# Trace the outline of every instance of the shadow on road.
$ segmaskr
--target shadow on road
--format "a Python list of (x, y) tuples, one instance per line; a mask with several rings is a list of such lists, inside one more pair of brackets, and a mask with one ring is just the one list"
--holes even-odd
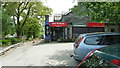
[(72, 55), (72, 50), (64, 50), (62, 51), (57, 51), (54, 55), (49, 58), (50, 60), (48, 64), (50, 65), (57, 66), (79, 66), (77, 65), (81, 62), (78, 61), (75, 61), (72, 56), (71, 58), (70, 55), (71, 53)]
[(58, 41), (46, 42), (42, 41), (40, 42), (34, 45), (37, 45), (35, 46), (39, 45), (43, 45), (48, 44), (50, 45), (53, 44), (51, 45), (55, 44), (57, 44), (55, 45), (62, 43), (60, 44), (71, 43), (73, 42), (56, 42)]

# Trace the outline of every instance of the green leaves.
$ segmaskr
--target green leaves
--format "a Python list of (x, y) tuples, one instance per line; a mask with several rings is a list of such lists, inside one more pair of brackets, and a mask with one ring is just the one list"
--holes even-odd
[[(36, 36), (38, 33), (40, 37), (40, 29), (41, 27), (39, 23), (38, 19), (31, 17), (29, 17), (26, 22), (26, 23), (23, 27), (24, 34), (27, 36), (29, 35), (30, 36)], [(21, 22), (22, 24), (22, 21)]]
[(15, 27), (13, 23), (13, 21), (9, 15), (7, 15), (7, 12), (3, 10), (2, 11), (2, 31), (3, 39), (5, 35), (10, 34), (14, 34), (15, 32), (14, 26)]
[[(73, 12), (81, 14), (84, 13), (86, 13), (86, 15), (91, 16), (91, 20), (98, 22), (103, 21), (105, 23), (120, 23), (119, 19), (120, 21), (120, 11), (119, 13), (120, 9), (120, 2), (81, 2), (78, 4), (79, 5), (73, 8), (72, 9)], [(81, 11), (84, 6), (84, 11), (86, 12), (81, 12), (80, 9)]]
[[(17, 36), (20, 38), (21, 35), (22, 37), (25, 33), (27, 36), (29, 32), (30, 33), (33, 35), (34, 32), (34, 36), (37, 32), (39, 35), (38, 30), (40, 33), (40, 29), (43, 27), (40, 27), (40, 25), (39, 21), (43, 22), (45, 14), (46, 15), (48, 15), (52, 13), (52, 9), (47, 7), (42, 4), (42, 2), (30, 2), (24, 1), (26, 2), (2, 2), (2, 7), (5, 12), (5, 14), (1, 14), (4, 16), (3, 21), (8, 24), (10, 24), (10, 20), (8, 19), (13, 19), (14, 24), (15, 26), (14, 28), (16, 31)], [(10, 27), (9, 28), (7, 27), (4, 28), (9, 29)], [(8, 34), (9, 34), (9, 32), (5, 33)]]

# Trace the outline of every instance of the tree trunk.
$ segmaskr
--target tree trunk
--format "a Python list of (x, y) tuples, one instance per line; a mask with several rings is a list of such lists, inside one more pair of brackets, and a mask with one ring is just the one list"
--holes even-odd
[(20, 40), (21, 38), (21, 32), (19, 19), (20, 16), (18, 14), (17, 19), (17, 23), (16, 30), (17, 36)]
[(17, 27), (16, 34), (17, 32), (17, 38), (21, 39), (21, 33)]

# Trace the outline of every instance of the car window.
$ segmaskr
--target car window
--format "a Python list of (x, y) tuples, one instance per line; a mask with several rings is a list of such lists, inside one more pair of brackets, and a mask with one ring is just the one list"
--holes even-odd
[(120, 57), (120, 52), (119, 54), (120, 50), (120, 44), (117, 44), (113, 46), (106, 47), (99, 49), (99, 51), (112, 55), (119, 57)]
[(113, 45), (119, 43), (120, 43), (120, 35), (106, 35), (104, 36), (94, 36), (86, 38), (85, 43), (89, 45)]
[(120, 35), (105, 35), (107, 36), (103, 36), (103, 41), (102, 39), (101, 45), (113, 45), (119, 43), (120, 43)]
[(100, 45), (100, 43), (102, 40), (102, 36), (94, 36), (86, 38), (85, 43), (91, 45)]

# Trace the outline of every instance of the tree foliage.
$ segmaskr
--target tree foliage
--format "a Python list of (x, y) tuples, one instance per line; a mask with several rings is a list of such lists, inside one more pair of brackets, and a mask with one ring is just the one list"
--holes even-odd
[(13, 21), (7, 13), (7, 11), (3, 10), (2, 11), (2, 37), (3, 39), (6, 35), (10, 34), (14, 34), (15, 32), (15, 28), (14, 30), (15, 27), (13, 23)]
[[(71, 9), (71, 11), (72, 11), (78, 14), (79, 15), (85, 12), (87, 13), (85, 14), (91, 17), (91, 21), (92, 20), (99, 22), (102, 21), (112, 23), (120, 23), (119, 19), (120, 21), (120, 11), (119, 13), (120, 9), (120, 2), (80, 2), (78, 5)], [(83, 11), (80, 9), (82, 8), (84, 7), (86, 9)]]
[[(2, 6), (8, 13), (7, 14), (13, 18), (16, 29), (16, 32), (19, 39), (21, 35), (22, 37), (23, 33), (23, 29), (25, 25), (26, 24), (29, 17), (33, 17), (37, 19), (35, 20), (40, 19), (44, 19), (44, 16), (50, 14), (51, 14), (52, 10), (52, 9), (47, 7), (42, 4), (42, 2), (30, 2), (27, 1), (23, 2), (4, 2), (3, 1)], [(20, 22), (22, 19), (22, 23)], [(33, 22), (32, 24), (34, 24)], [(38, 18), (39, 17), (41, 18)]]
[[(40, 26), (39, 22), (37, 18), (29, 17), (26, 21), (26, 23), (23, 28), (24, 34), (29, 37), (32, 37), (32, 35), (35, 39), (36, 36), (40, 36), (40, 30), (41, 24)], [(23, 23), (23, 20), (20, 22)]]

